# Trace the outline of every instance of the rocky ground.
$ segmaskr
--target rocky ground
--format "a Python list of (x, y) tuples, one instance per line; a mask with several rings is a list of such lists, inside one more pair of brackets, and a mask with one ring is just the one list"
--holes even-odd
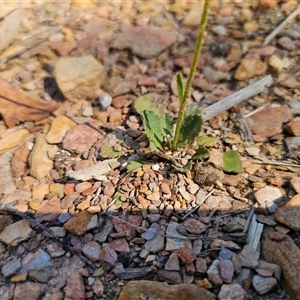
[[(210, 150), (208, 164), (195, 164), (191, 172), (181, 173), (175, 170), (169, 160), (175, 153), (162, 157), (151, 152), (143, 132), (142, 122), (134, 107), (137, 97), (151, 93), (156, 104), (175, 116), (178, 112), (176, 73), (188, 74), (201, 13), (201, 1), (150, 1), (98, 2), (73, 0), (57, 4), (38, 1), (2, 4), (0, 15), (0, 110), (2, 118), (0, 128), (0, 299), (207, 299), (299, 299), (300, 253), (299, 247), (300, 213), (299, 139), (300, 133), (300, 109), (299, 52), (300, 40), (299, 11), (293, 14), (297, 7), (297, 1), (212, 1), (206, 37), (188, 105), (203, 109), (270, 74), (274, 78), (263, 92), (205, 122), (204, 133), (217, 137), (219, 143)], [(221, 173), (222, 152), (237, 149), (241, 158), (244, 172), (240, 174)], [(267, 36), (290, 15), (290, 21), (268, 40)], [(134, 161), (137, 157), (144, 158), (143, 164)], [(179, 161), (187, 162), (188, 154)]]

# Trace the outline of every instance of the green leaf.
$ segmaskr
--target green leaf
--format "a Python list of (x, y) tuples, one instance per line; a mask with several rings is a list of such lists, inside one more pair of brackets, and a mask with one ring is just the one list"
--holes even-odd
[(173, 166), (176, 171), (184, 173), (191, 170), (192, 168), (192, 161), (189, 161), (185, 166), (181, 167), (180, 167), (173, 165)]
[(156, 115), (161, 116), (165, 115), (164, 114), (164, 112), (163, 108), (159, 107), (155, 104), (155, 103), (159, 102), (157, 100), (162, 97), (159, 95), (154, 93), (150, 93), (150, 94), (143, 95), (137, 98), (134, 102), (134, 107), (136, 111), (141, 115), (144, 110), (153, 111)]
[(113, 197), (114, 201), (115, 199), (115, 204), (118, 205), (122, 204), (124, 202), (121, 200), (121, 196), (124, 194), (122, 192), (118, 191), (116, 191)]
[(241, 173), (243, 172), (242, 163), (239, 156), (238, 152), (234, 151), (230, 151), (223, 153), (223, 170), (226, 172)]
[(184, 93), (184, 86), (183, 79), (181, 74), (177, 74), (177, 83), (178, 95), (180, 106), (182, 102), (183, 101)]
[(192, 115), (197, 115), (201, 116), (202, 113), (201, 110), (195, 107), (191, 107), (187, 109), (186, 109), (184, 114), (185, 116)]
[(209, 152), (206, 148), (202, 147), (200, 147), (195, 151), (197, 152), (193, 155), (192, 159), (200, 159), (209, 157)]
[(196, 144), (199, 146), (208, 147), (212, 147), (216, 145), (217, 141), (218, 140), (214, 137), (206, 135), (202, 135), (198, 137), (195, 140)]
[(141, 159), (135, 159), (129, 162), (130, 163), (126, 166), (127, 172), (129, 172), (134, 171), (134, 170), (139, 168), (142, 167), (143, 163), (143, 161), (146, 159), (142, 158), (139, 158)]
[(202, 126), (202, 119), (200, 115), (198, 114), (190, 115), (192, 114), (188, 114), (184, 116), (184, 117), (181, 128), (180, 129), (179, 136), (179, 140), (178, 147), (180, 147), (185, 146), (196, 138), (201, 130)]
[(173, 124), (172, 123), (172, 117), (168, 114), (166, 114), (161, 117), (157, 115), (152, 111), (145, 110), (141, 114), (145, 131), (150, 143), (150, 149), (154, 151), (159, 150), (157, 149), (163, 150), (163, 148), (165, 137), (172, 135)]
[(100, 154), (102, 158), (113, 158), (120, 157), (122, 154), (123, 153), (119, 151), (115, 151), (112, 147), (108, 146), (102, 146), (100, 150)]

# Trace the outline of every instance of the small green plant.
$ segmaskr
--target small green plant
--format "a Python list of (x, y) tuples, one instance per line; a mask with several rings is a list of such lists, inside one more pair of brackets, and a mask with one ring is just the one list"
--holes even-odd
[[(181, 74), (177, 74), (176, 78), (179, 103), (179, 112), (177, 120), (175, 124), (175, 130), (173, 130), (174, 122), (170, 114), (164, 112), (162, 108), (156, 107), (153, 103), (153, 99), (158, 96), (155, 94), (150, 94), (139, 97), (135, 102), (135, 109), (141, 115), (145, 131), (149, 141), (150, 149), (155, 152), (174, 151), (178, 149), (193, 146), (195, 152), (192, 159), (201, 159), (206, 158), (210, 155), (206, 147), (211, 147), (215, 145), (217, 141), (214, 137), (210, 137), (205, 135), (199, 136), (203, 123), (201, 115), (201, 110), (197, 108), (186, 108), (188, 98), (196, 70), (196, 68), (204, 40), (209, 8), (211, 0), (205, 0), (202, 16), (199, 27), (199, 31), (195, 47), (194, 55), (190, 71), (185, 85)], [(229, 164), (224, 161), (224, 165), (233, 172), (241, 172), (241, 168), (236, 168), (232, 167), (232, 156), (229, 156), (231, 160)], [(190, 160), (184, 167), (174, 167), (179, 171), (184, 172), (191, 169), (192, 165)], [(237, 163), (240, 165), (239, 157), (237, 155)], [(223, 157), (227, 161), (227, 155)]]

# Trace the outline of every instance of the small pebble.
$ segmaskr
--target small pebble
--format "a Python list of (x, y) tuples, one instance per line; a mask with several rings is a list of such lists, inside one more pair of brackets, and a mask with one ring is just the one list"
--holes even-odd
[(103, 93), (98, 99), (98, 103), (101, 110), (105, 110), (106, 109), (110, 106), (112, 102), (112, 98), (110, 94), (106, 93)]

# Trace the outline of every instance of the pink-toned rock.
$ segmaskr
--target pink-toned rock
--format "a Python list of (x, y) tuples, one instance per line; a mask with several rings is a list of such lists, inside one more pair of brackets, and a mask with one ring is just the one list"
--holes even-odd
[(236, 71), (235, 74), (234, 78), (237, 80), (246, 80), (252, 78), (256, 76), (264, 75), (266, 73), (267, 67), (266, 63), (256, 58), (244, 58), (241, 62)]
[(100, 134), (99, 132), (90, 126), (83, 124), (72, 127), (69, 131), (68, 131), (63, 139), (62, 144), (63, 142), (63, 149), (64, 149), (70, 152), (80, 154), (87, 150), (89, 150), (96, 141)]
[(45, 291), (45, 285), (39, 283), (27, 281), (28, 282), (17, 283), (16, 285), (13, 299), (16, 300), (22, 300), (26, 299), (37, 300), (41, 299), (41, 298)]
[(50, 255), (51, 257), (56, 258), (54, 257), (59, 257), (65, 254), (65, 251), (60, 243), (56, 242), (52, 242), (52, 243), (47, 245), (47, 251)]
[(96, 293), (96, 296), (101, 297), (103, 294), (104, 290), (104, 286), (101, 280), (100, 279), (96, 279), (92, 286), (92, 290), (95, 295)]
[(60, 204), (61, 209), (67, 209), (72, 206), (73, 203), (75, 199), (77, 199), (79, 197), (79, 193), (77, 192), (73, 192), (75, 193), (68, 193), (61, 201), (61, 206)]
[(142, 77), (138, 82), (138, 85), (141, 86), (153, 86), (155, 87), (157, 85), (158, 81), (157, 77), (151, 76), (146, 76)]
[(293, 189), (299, 194), (300, 192), (300, 177), (295, 177), (291, 179), (290, 184)]
[[(6, 195), (3, 195), (1, 199), (0, 200), (0, 204), (5, 206), (6, 205), (11, 205), (19, 202), (23, 202), (23, 200), (25, 200), (30, 199), (31, 195), (31, 192), (26, 190), (18, 190), (14, 192)], [(1, 170), (1, 165), (0, 168)]]
[(278, 265), (267, 262), (263, 260), (259, 260), (259, 265), (258, 267), (255, 271), (260, 275), (266, 277), (275, 276), (275, 277), (279, 283), (280, 282), (281, 276), (281, 269)]
[(201, 274), (205, 274), (207, 271), (207, 264), (206, 260), (200, 257), (199, 256), (196, 260), (195, 264), (196, 272)]
[(223, 247), (227, 248), (231, 250), (239, 250), (240, 248), (240, 246), (235, 243), (231, 241), (227, 241), (219, 239), (215, 239), (210, 245), (211, 250), (212, 249), (216, 248)]
[(274, 288), (277, 286), (277, 282), (275, 278), (273, 277), (264, 277), (259, 275), (255, 275), (252, 280), (252, 284), (256, 291), (261, 295), (263, 295), (269, 292)]
[(280, 222), (292, 229), (298, 231), (300, 230), (300, 213), (299, 209), (300, 203), (300, 194), (298, 194), (295, 196), (284, 205), (277, 209), (274, 216), (276, 221)]
[(256, 200), (262, 207), (267, 208), (267, 209), (270, 213), (274, 213), (277, 209), (278, 207), (277, 203), (278, 204), (283, 200), (283, 196), (281, 191), (279, 188), (270, 186), (266, 186), (256, 191), (254, 195)]
[(85, 182), (81, 182), (77, 184), (76, 183), (75, 190), (76, 192), (81, 193), (87, 189), (93, 186), (92, 185), (90, 182), (83, 181)]
[(280, 38), (279, 38), (277, 42), (278, 42), (279, 45), (283, 47), (283, 48), (287, 50), (292, 51), (296, 49), (296, 47), (293, 41), (288, 37), (282, 37)]
[(243, 250), (239, 253), (239, 255), (241, 266), (243, 266), (249, 268), (254, 268), (254, 269), (259, 265), (258, 261), (259, 259), (260, 253), (249, 246), (244, 246)]
[(214, 70), (212, 68), (208, 67), (203, 67), (202, 71), (205, 79), (208, 83), (217, 83), (223, 80), (229, 80), (230, 76), (227, 72), (223, 72)]
[(100, 244), (95, 241), (91, 241), (87, 243), (83, 246), (83, 252), (87, 257), (93, 261), (99, 261), (99, 257), (101, 249), (101, 248)]
[(183, 223), (183, 225), (186, 229), (189, 232), (195, 234), (200, 234), (206, 230), (206, 225), (201, 222), (195, 219), (191, 218), (187, 218)]
[(218, 266), (219, 267), (220, 275), (220, 276), (223, 281), (224, 282), (228, 284), (232, 282), (234, 271), (234, 266), (231, 260), (223, 259), (225, 260), (221, 260)]
[(118, 108), (128, 107), (133, 101), (136, 97), (131, 94), (126, 94), (128, 95), (123, 95), (115, 97), (112, 102), (113, 107)]
[(181, 300), (191, 299), (196, 300), (211, 300), (216, 299), (215, 295), (211, 293), (203, 288), (199, 287), (194, 284), (188, 284), (188, 283), (173, 285), (168, 285), (163, 282), (148, 281), (142, 280), (140, 281), (132, 281), (128, 282), (119, 295), (118, 300), (141, 300), (139, 299), (156, 300), (160, 299), (165, 300), (174, 300), (172, 299)]
[(297, 117), (295, 118), (285, 126), (285, 130), (289, 131), (287, 132), (294, 136), (300, 136), (300, 117)]
[(178, 284), (182, 283), (182, 279), (179, 272), (179, 271), (160, 270), (159, 271), (158, 269), (157, 274), (158, 276), (161, 281), (164, 281), (173, 284)]
[(136, 79), (131, 77), (129, 78), (123, 78), (120, 76), (113, 76), (108, 79), (103, 87), (103, 89), (113, 97), (114, 97), (125, 94), (136, 88), (137, 84), (137, 80)]
[(110, 244), (110, 245), (115, 251), (120, 252), (130, 253), (130, 249), (128, 243), (125, 238), (121, 238), (117, 239), (114, 239)]
[(269, 56), (273, 54), (275, 52), (276, 48), (274, 46), (270, 45), (268, 45), (261, 47), (257, 48), (253, 48), (249, 49), (248, 53), (251, 54), (257, 54), (261, 56)]
[(30, 153), (30, 143), (32, 139), (33, 138), (28, 138), (28, 139), (18, 146), (18, 148), (14, 151), (13, 156), (11, 160), (11, 165), (12, 171), (15, 177), (19, 178), (23, 176), (27, 169), (27, 160)]
[(218, 295), (218, 299), (229, 299), (244, 300), (248, 299), (248, 297), (247, 292), (243, 289), (241, 285), (237, 283), (234, 283), (230, 284), (223, 284)]
[(74, 40), (71, 40), (67, 41), (59, 41), (51, 43), (50, 47), (51, 47), (52, 50), (56, 51), (58, 55), (63, 56), (67, 56), (71, 51), (77, 47), (77, 42)]
[(102, 265), (105, 270), (109, 270), (113, 268), (116, 265), (118, 257), (117, 254), (113, 248), (108, 245), (101, 250), (100, 255), (100, 261)]
[(282, 235), (282, 239), (274, 239), (274, 233), (277, 232), (270, 228), (265, 228), (262, 241), (262, 255), (266, 261), (276, 264), (282, 268), (283, 275), (283, 279), (285, 283), (284, 287), (289, 294), (291, 295), (292, 299), (299, 299), (300, 291), (299, 281), (300, 271), (300, 251), (298, 247), (291, 238), (287, 235)]
[(168, 31), (162, 28), (151, 26), (135, 26), (137, 27), (128, 28), (113, 41), (112, 47), (121, 50), (126, 49), (130, 49), (135, 54), (144, 58), (150, 58), (157, 57), (161, 52), (169, 47), (176, 42), (176, 33), (173, 31)]
[(57, 116), (59, 117), (55, 118), (51, 125), (50, 129), (46, 136), (47, 143), (54, 144), (60, 143), (63, 139), (68, 130), (76, 125), (76, 123), (67, 117), (63, 116)]
[(291, 115), (291, 110), (284, 106), (280, 107), (268, 107), (258, 112), (247, 118), (247, 122), (253, 134), (261, 137), (266, 139), (282, 132), (282, 123), (287, 122)]
[[(128, 240), (130, 240), (136, 236), (136, 230), (134, 227), (127, 224), (116, 218), (113, 218), (113, 224), (117, 232), (124, 232)], [(135, 225), (136, 226), (141, 226), (143, 217), (139, 215), (130, 215), (126, 217), (124, 216), (119, 217), (119, 218), (124, 219), (131, 224)]]
[(93, 216), (93, 215), (86, 211), (82, 211), (76, 215), (64, 224), (64, 228), (71, 233), (76, 235), (81, 236), (85, 234), (87, 230), (87, 228)]
[(77, 272), (69, 275), (68, 275), (67, 279), (67, 283), (65, 289), (65, 298), (63, 299), (70, 300), (82, 300), (86, 299), (84, 282), (82, 277), (81, 273)]
[(58, 218), (62, 211), (59, 204), (59, 198), (56, 196), (55, 196), (48, 200), (43, 200), (40, 205), (37, 209), (35, 216), (36, 220), (40, 222), (45, 221), (46, 221), (50, 222), (55, 220)]

